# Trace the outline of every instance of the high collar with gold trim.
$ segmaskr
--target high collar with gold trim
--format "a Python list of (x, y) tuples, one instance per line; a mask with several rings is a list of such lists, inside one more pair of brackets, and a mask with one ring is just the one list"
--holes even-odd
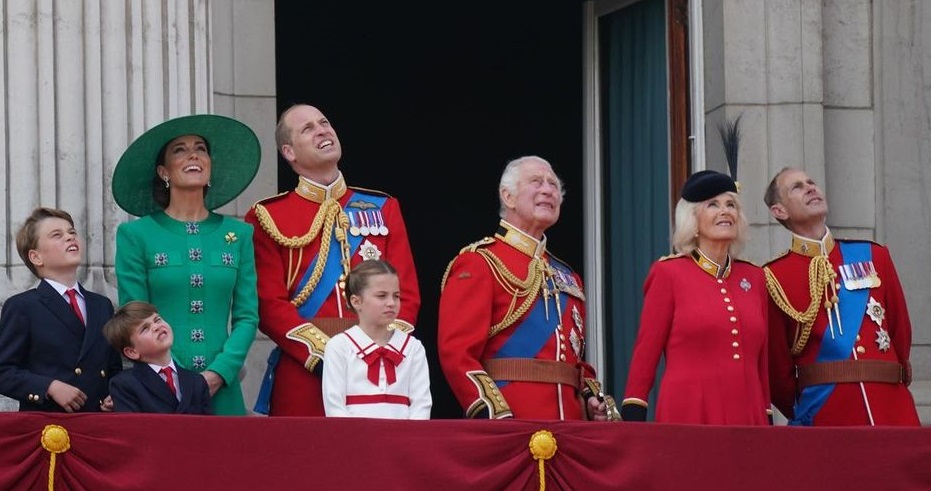
[(791, 251), (804, 256), (813, 257), (821, 255), (828, 255), (834, 249), (835, 242), (829, 229), (826, 230), (824, 237), (819, 240), (812, 239), (793, 234), (792, 237)]
[(531, 257), (542, 257), (545, 252), (546, 246), (546, 239), (545, 234), (542, 240), (538, 240), (520, 230), (502, 218), (500, 221), (498, 230), (495, 237), (507, 243), (516, 249)]
[(347, 187), (344, 179), (340, 171), (336, 180), (332, 183), (328, 185), (321, 184), (299, 175), (299, 181), (295, 191), (299, 195), (308, 200), (319, 204), (330, 198), (338, 200), (347, 193)]
[(692, 260), (705, 272), (716, 278), (727, 278), (731, 271), (732, 261), (730, 255), (727, 255), (725, 264), (721, 265), (710, 259), (697, 248), (691, 253)]

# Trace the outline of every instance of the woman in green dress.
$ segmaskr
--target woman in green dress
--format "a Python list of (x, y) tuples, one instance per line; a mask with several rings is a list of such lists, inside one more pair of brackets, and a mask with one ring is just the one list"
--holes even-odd
[(141, 218), (123, 223), (117, 228), (115, 266), (120, 305), (132, 300), (146, 301), (156, 305), (162, 316), (176, 331), (172, 354), (176, 364), (203, 374), (209, 386), (215, 415), (247, 415), (240, 384), (240, 372), (257, 331), (258, 310), (251, 224), (212, 211), (237, 197), (255, 177), (260, 161), (260, 146), (254, 131), (238, 121), (221, 116), (201, 114), (171, 119), (150, 129), (132, 143), (120, 159), (113, 175), (112, 190), (117, 204), (128, 213)]

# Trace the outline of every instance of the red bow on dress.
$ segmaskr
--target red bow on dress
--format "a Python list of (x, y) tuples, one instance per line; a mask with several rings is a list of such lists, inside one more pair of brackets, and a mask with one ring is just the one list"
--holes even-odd
[(387, 384), (390, 385), (396, 382), (396, 376), (395, 367), (401, 363), (404, 357), (398, 352), (383, 347), (379, 347), (364, 356), (363, 360), (368, 364), (368, 378), (373, 384), (378, 385), (380, 364), (379, 361), (384, 359), (384, 362)]

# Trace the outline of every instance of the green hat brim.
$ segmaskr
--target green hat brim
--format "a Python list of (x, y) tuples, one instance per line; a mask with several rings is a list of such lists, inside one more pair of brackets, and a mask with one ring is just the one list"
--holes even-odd
[(186, 135), (199, 135), (209, 143), (212, 166), (209, 191), (205, 197), (205, 205), (211, 211), (235, 199), (253, 180), (260, 166), (261, 150), (257, 136), (249, 127), (235, 119), (218, 115), (200, 114), (175, 118), (161, 123), (142, 134), (126, 149), (115, 168), (111, 185), (113, 197), (120, 208), (132, 215), (139, 217), (147, 215), (162, 209), (153, 198), (152, 180), (156, 173), (158, 155), (163, 147), (176, 138)]

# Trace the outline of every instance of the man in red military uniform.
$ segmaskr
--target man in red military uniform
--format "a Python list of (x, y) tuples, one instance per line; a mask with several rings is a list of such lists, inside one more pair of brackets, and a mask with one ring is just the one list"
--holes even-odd
[(770, 377), (773, 402), (793, 425), (833, 426), (850, 425), (887, 425), (916, 426), (920, 424), (913, 398), (908, 388), (911, 378), (909, 356), (911, 344), (911, 327), (903, 291), (887, 247), (869, 241), (835, 239), (826, 225), (828, 206), (822, 192), (804, 171), (786, 167), (776, 175), (768, 187), (764, 200), (774, 217), (793, 233), (791, 249), (771, 260), (765, 268), (770, 299)]
[(547, 161), (533, 155), (509, 162), (502, 176), (499, 191), (502, 219), (495, 235), (467, 246), (451, 262), (442, 281), (438, 325), (438, 347), (441, 366), (453, 392), (469, 418), (505, 418), (570, 420), (589, 419), (605, 420), (611, 399), (606, 403), (591, 366), (584, 362), (585, 308), (582, 281), (569, 266), (549, 254), (544, 232), (558, 220), (563, 197), (562, 184)]
[(244, 218), (256, 228), (254, 236), (260, 315), (259, 327), (277, 346), (269, 357), (269, 366), (255, 407), (255, 411), (275, 416), (324, 416), (320, 370), (329, 338), (355, 324), (356, 316), (346, 306), (342, 291), (344, 277), (352, 266), (364, 260), (380, 258), (389, 262), (397, 269), (401, 285), (401, 308), (394, 327), (408, 332), (414, 329), (420, 304), (419, 286), (405, 225), (397, 199), (380, 192), (348, 187), (337, 165), (342, 155), (340, 142), (329, 120), (316, 107), (298, 103), (282, 113), (276, 129), (276, 141), (279, 151), (299, 177), (297, 189), (257, 202)]

